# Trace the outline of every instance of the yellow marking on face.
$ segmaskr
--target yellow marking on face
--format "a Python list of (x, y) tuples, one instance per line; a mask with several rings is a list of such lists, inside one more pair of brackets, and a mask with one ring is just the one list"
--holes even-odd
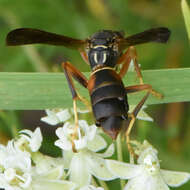
[(98, 62), (97, 57), (97, 53), (95, 53), (94, 56), (94, 60), (97, 64)]
[(95, 49), (101, 47), (105, 49), (109, 48), (108, 47), (104, 45), (97, 45), (93, 47)]
[[(103, 53), (103, 58), (102, 63), (105, 63), (107, 58), (107, 54), (105, 53)], [(94, 59), (95, 63), (97, 63), (98, 65), (97, 52), (95, 52), (94, 55)]]
[(103, 61), (101, 62), (105, 63), (107, 58), (107, 54), (105, 52), (103, 55)]

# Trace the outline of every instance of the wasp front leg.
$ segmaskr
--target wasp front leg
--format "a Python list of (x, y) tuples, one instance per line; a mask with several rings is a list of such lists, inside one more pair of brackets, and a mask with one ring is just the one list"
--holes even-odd
[(122, 67), (119, 73), (119, 75), (123, 78), (127, 72), (130, 64), (132, 60), (133, 62), (138, 79), (139, 77), (140, 84), (143, 84), (143, 79), (141, 71), (139, 66), (137, 62), (137, 53), (135, 47), (132, 46), (128, 48), (126, 52), (122, 55), (118, 61), (117, 65), (118, 64), (122, 64), (123, 63)]
[[(78, 121), (77, 106), (76, 102), (77, 100), (81, 100), (87, 107), (90, 111), (91, 110), (90, 106), (87, 100), (81, 96), (77, 92), (74, 85), (72, 78), (73, 78), (80, 83), (83, 87), (87, 88), (88, 82), (85, 76), (70, 63), (68, 62), (64, 62), (63, 64), (62, 62), (62, 66), (64, 70), (64, 71), (69, 87), (71, 91), (73, 101), (73, 105), (75, 121), (75, 129), (73, 137), (73, 141), (75, 138), (77, 133), (78, 125)], [(74, 147), (73, 148), (74, 150)]]
[[(137, 76), (139, 79), (141, 85), (145, 84), (144, 83), (143, 81), (143, 77), (141, 71), (141, 70), (137, 61), (137, 55), (136, 48), (132, 46), (130, 47), (129, 47), (127, 51), (122, 55), (118, 61), (117, 65), (118, 64), (122, 64), (121, 70), (120, 70), (119, 74), (121, 78), (123, 78), (127, 72), (130, 64), (132, 60), (133, 62)], [(158, 92), (153, 89), (152, 88), (151, 93), (152, 95), (157, 97), (158, 98), (162, 98), (163, 96), (162, 94)]]
[(80, 51), (80, 54), (82, 58), (85, 62), (86, 63), (89, 65), (89, 62), (87, 54), (85, 51)]

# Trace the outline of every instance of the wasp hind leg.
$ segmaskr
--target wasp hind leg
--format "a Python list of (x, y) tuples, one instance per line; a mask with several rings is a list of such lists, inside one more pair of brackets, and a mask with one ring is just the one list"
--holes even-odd
[(147, 92), (147, 93), (135, 108), (132, 113), (129, 113), (128, 115), (129, 121), (130, 119), (126, 132), (126, 141), (128, 149), (131, 155), (135, 156), (135, 153), (130, 143), (130, 134), (132, 129), (138, 113), (141, 109), (144, 104), (150, 93), (151, 92)]
[(126, 143), (129, 151), (131, 155), (135, 156), (135, 154), (132, 147), (130, 143), (130, 134), (132, 129), (137, 116), (137, 115), (141, 109), (151, 92), (152, 87), (150, 86), (152, 85), (145, 84), (141, 84), (143, 85), (139, 85), (126, 87), (126, 93), (131, 93), (140, 91), (147, 90), (147, 93), (146, 94), (138, 104), (133, 111), (133, 112), (128, 114), (129, 124), (128, 122), (126, 133), (125, 132), (126, 138)]
[[(143, 77), (137, 60), (137, 55), (136, 48), (132, 46), (130, 46), (127, 50), (120, 58), (121, 59), (119, 59), (117, 64), (122, 64), (121, 70), (120, 70), (119, 74), (121, 78), (123, 78), (127, 72), (130, 64), (132, 60), (133, 62), (137, 76), (139, 79), (140, 84), (143, 85), (144, 85)], [(163, 96), (162, 94), (158, 92), (153, 89), (151, 89), (151, 93), (154, 97), (155, 96), (160, 99), (164, 97)]]
[(87, 88), (88, 82), (85, 76), (70, 63), (68, 62), (63, 62), (62, 65), (64, 71), (69, 87), (71, 91), (73, 102), (73, 106), (75, 122), (75, 127), (74, 132), (72, 137), (73, 147), (73, 151), (77, 152), (76, 151), (74, 145), (74, 139), (76, 138), (77, 132), (79, 126), (78, 122), (77, 105), (77, 100), (79, 100), (83, 102), (89, 110), (90, 112), (91, 110), (91, 108), (89, 102), (83, 97), (79, 94), (75, 88), (72, 78), (73, 78), (77, 81), (84, 87)]

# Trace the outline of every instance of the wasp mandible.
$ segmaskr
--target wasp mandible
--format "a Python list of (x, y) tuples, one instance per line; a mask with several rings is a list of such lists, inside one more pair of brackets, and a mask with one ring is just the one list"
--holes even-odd
[[(143, 32), (127, 37), (125, 37), (123, 32), (108, 30), (102, 30), (97, 32), (85, 40), (81, 40), (68, 37), (36, 29), (22, 28), (11, 31), (7, 36), (6, 42), (8, 46), (13, 46), (31, 44), (46, 44), (60, 46), (77, 49), (86, 63), (90, 65), (91, 69), (91, 74), (89, 80), (76, 68), (69, 62), (64, 62), (62, 65), (72, 96), (75, 116), (76, 128), (78, 124), (76, 101), (77, 99), (83, 101), (85, 104), (85, 101), (76, 90), (73, 82), (73, 78), (77, 81), (84, 87), (88, 89), (91, 101), (91, 105), (93, 113), (97, 126), (101, 126), (105, 132), (113, 139), (116, 139), (118, 134), (124, 126), (126, 129), (126, 138), (129, 151), (132, 152), (129, 135), (137, 115), (150, 93), (157, 97), (161, 97), (161, 94), (152, 89), (152, 86), (148, 84), (144, 84), (141, 72), (137, 62), (137, 55), (134, 46), (140, 44), (151, 42), (165, 43), (169, 40), (170, 32), (167, 28), (161, 27), (147, 30)], [(125, 87), (122, 79), (127, 72), (129, 65), (132, 60), (134, 64), (137, 75), (140, 81), (139, 85)], [(132, 113), (128, 113), (129, 109), (127, 94), (144, 90), (148, 91), (146, 94), (135, 108)], [(117, 65), (121, 65), (120, 71), (117, 74), (116, 69)]]

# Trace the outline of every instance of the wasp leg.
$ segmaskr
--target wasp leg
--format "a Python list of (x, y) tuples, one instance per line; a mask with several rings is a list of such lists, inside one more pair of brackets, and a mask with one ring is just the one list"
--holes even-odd
[(89, 65), (88, 57), (85, 51), (80, 51), (80, 54), (84, 61)]
[[(83, 87), (87, 88), (88, 81), (87, 80), (85, 76), (70, 63), (68, 62), (64, 62), (63, 64), (62, 62), (62, 67), (63, 67), (66, 78), (68, 82), (69, 87), (71, 91), (73, 101), (73, 105), (75, 121), (75, 126), (76, 126), (74, 131), (73, 140), (75, 139), (77, 133), (78, 125), (78, 119), (77, 108), (76, 101), (79, 100), (81, 100), (90, 110), (90, 106), (88, 102), (88, 101), (81, 96), (77, 92), (74, 85), (72, 78), (73, 78), (79, 82)], [(73, 143), (73, 150), (75, 150), (74, 145)]]
[(78, 93), (77, 92), (74, 86), (74, 84), (72, 78), (73, 78), (77, 81), (84, 87), (87, 88), (88, 82), (88, 81), (85, 76), (70, 63), (68, 62), (64, 62), (62, 65), (62, 66), (64, 70), (65, 75), (69, 85), (69, 89), (70, 88), (73, 100), (77, 100), (77, 99), (82, 101), (91, 112), (91, 107), (88, 101)]
[(126, 87), (125, 88), (127, 93), (133, 93), (145, 90), (148, 90), (150, 93), (158, 98), (161, 98), (159, 99), (163, 98), (163, 95), (159, 93), (152, 89), (152, 86), (148, 84), (139, 84), (141, 85), (137, 85)]
[(132, 113), (130, 113), (129, 112), (128, 117), (130, 120), (128, 124), (128, 126), (126, 132), (126, 141), (129, 152), (131, 155), (135, 156), (134, 150), (133, 149), (131, 145), (130, 144), (130, 134), (133, 126), (136, 119), (136, 117), (138, 113), (144, 104), (148, 97), (150, 93), (150, 91), (147, 92), (147, 93), (135, 108)]
[[(122, 64), (120, 63), (124, 62), (120, 71), (119, 75), (123, 78), (127, 72), (129, 67), (130, 61), (131, 63), (132, 59), (135, 67), (135, 70), (140, 81), (141, 86), (142, 85), (144, 84), (142, 75), (141, 70), (137, 62), (137, 53), (135, 47), (131, 46), (132, 47), (129, 47), (127, 51), (121, 56), (117, 64)], [(158, 92), (153, 89), (152, 88), (151, 94), (159, 98), (162, 98), (163, 96), (162, 94)]]
[(137, 62), (137, 53), (135, 47), (131, 46), (132, 47), (129, 47), (125, 53), (121, 56), (117, 64), (119, 64), (123, 63), (122, 67), (119, 74), (122, 78), (124, 77), (128, 70), (130, 62), (133, 60), (134, 66), (135, 66), (135, 70), (140, 81), (140, 84), (143, 84), (143, 79), (141, 71), (139, 66)]

